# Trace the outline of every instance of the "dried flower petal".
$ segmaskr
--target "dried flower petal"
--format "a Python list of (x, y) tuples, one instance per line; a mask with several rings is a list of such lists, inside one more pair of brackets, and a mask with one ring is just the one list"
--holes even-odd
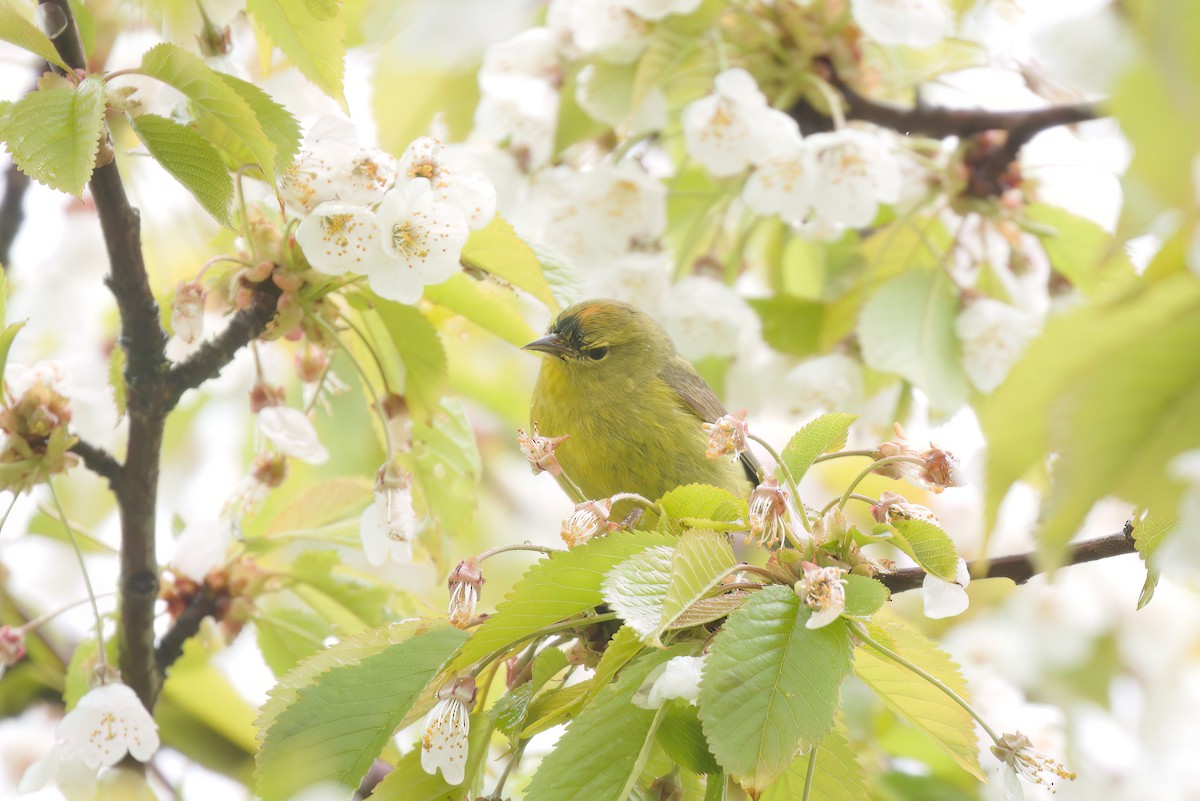
[(523, 455), (530, 465), (534, 476), (544, 471), (554, 476), (562, 476), (562, 470), (555, 455), (555, 450), (570, 436), (545, 437), (539, 435), (537, 423), (534, 422), (532, 435), (527, 434), (524, 429), (518, 429), (518, 441)]
[(747, 425), (745, 421), (747, 410), (742, 409), (732, 413), (724, 415), (712, 423), (704, 423), (702, 427), (709, 436), (709, 442), (706, 451), (706, 456), (712, 460), (727, 455), (731, 455), (735, 461), (740, 454), (747, 449)]
[(815, 564), (804, 562), (805, 576), (795, 584), (795, 590), (803, 603), (814, 611), (806, 623), (806, 628), (814, 629), (830, 624), (839, 617), (845, 608), (845, 580), (842, 576), (843, 572), (839, 567), (820, 567)]

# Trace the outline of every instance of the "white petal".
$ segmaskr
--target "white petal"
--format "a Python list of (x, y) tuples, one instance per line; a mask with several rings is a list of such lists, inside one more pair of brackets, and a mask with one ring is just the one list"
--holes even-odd
[(984, 393), (994, 391), (1004, 380), (1038, 330), (1036, 323), (1029, 315), (1010, 305), (988, 298), (980, 298), (970, 302), (956, 318), (955, 329), (961, 344), (963, 371), (974, 386)]
[(688, 14), (694, 11), (699, 7), (701, 0), (620, 0), (623, 6), (644, 19), (651, 20), (659, 20), (669, 15), (676, 14)]
[(415, 514), (412, 508), (411, 490), (402, 490), (393, 495), (390, 511), (386, 492), (377, 492), (371, 505), (366, 508), (360, 518), (360, 538), (367, 561), (377, 567), (389, 560), (402, 564), (411, 563), (412, 551), (412, 539), (415, 534)]
[(350, 271), (362, 273), (371, 264), (379, 259), (380, 230), (374, 213), (364, 207), (328, 202), (317, 206), (311, 214), (302, 220), (296, 231), (296, 240), (309, 263), (314, 269), (325, 274), (338, 275)]
[(841, 607), (833, 606), (817, 611), (813, 611), (806, 623), (806, 629), (816, 629), (827, 625), (838, 619), (844, 609), (844, 603)]
[(444, 199), (456, 207), (466, 216), (468, 227), (472, 230), (479, 230), (491, 222), (495, 215), (497, 199), (495, 187), (483, 172), (478, 170), (471, 170), (453, 174), (443, 192)]
[(965, 589), (971, 579), (964, 560), (960, 558), (957, 563), (956, 582), (949, 582), (926, 573), (923, 583), (924, 607), (924, 614), (931, 619), (940, 619), (955, 616), (965, 611), (970, 603)]
[(452, 204), (438, 200), (429, 181), (419, 177), (388, 193), (379, 207), (378, 216), (383, 235), (383, 248), (392, 258), (391, 262), (372, 267), (367, 273), (372, 290), (383, 297), (404, 302), (413, 302), (413, 281), (409, 274), (414, 272), (421, 288), (425, 284), (440, 283), (459, 271), (461, 252), (468, 235), (467, 223), (463, 212)]
[(360, 518), (360, 538), (364, 553), (369, 563), (374, 566), (382, 566), (387, 560), (389, 549), (389, 542), (384, 511), (380, 509), (376, 503), (372, 503), (365, 509)]
[(648, 697), (648, 708), (658, 709), (665, 701), (678, 699), (687, 701), (694, 704), (698, 698), (700, 681), (706, 657), (684, 657), (671, 658), (665, 665), (662, 673), (653, 684)]
[(469, 716), (463, 704), (455, 699), (443, 699), (429, 715), (422, 741), (421, 764), (426, 774), (435, 775), (440, 770), (445, 781), (452, 786), (463, 783), (468, 752)]
[(751, 209), (762, 215), (777, 215), (786, 222), (797, 222), (807, 215), (812, 203), (812, 178), (813, 166), (808, 159), (809, 151), (797, 146), (761, 162), (748, 179), (742, 193), (742, 198)]
[(56, 729), (56, 737), (62, 743), (64, 758), (81, 760), (91, 768), (110, 767), (120, 761), (127, 752), (144, 762), (159, 748), (159, 739), (155, 723), (132, 689), (121, 683), (111, 683), (91, 690), (82, 697), (76, 707), (61, 720)]
[(1005, 801), (1024, 801), (1024, 791), (1020, 780), (1015, 770), (1007, 764), (1000, 765), (1001, 782), (1003, 789)]
[(950, 22), (949, 10), (938, 0), (851, 0), (851, 11), (854, 18), (867, 36), (881, 43), (921, 48), (927, 48), (939, 42), (947, 33)]
[(202, 582), (209, 572), (223, 564), (232, 536), (231, 524), (228, 518), (217, 520), (204, 520), (191, 522), (185, 527), (176, 543), (174, 556), (170, 559), (170, 564), (176, 572), (197, 582)]
[(316, 431), (308, 417), (300, 410), (284, 406), (270, 406), (262, 409), (258, 414), (259, 427), (264, 436), (270, 441), (284, 454), (312, 464), (321, 464), (328, 460), (329, 452), (318, 439)]

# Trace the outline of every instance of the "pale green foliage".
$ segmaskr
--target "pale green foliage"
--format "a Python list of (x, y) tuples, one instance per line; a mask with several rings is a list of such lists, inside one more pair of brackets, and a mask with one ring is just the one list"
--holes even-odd
[(74, 87), (65, 81), (53, 81), (4, 108), (0, 115), (0, 138), (22, 172), (47, 186), (79, 196), (92, 175), (103, 129), (103, 114), (105, 106), (104, 83), (97, 77), (87, 77)]
[(344, 58), (345, 54), (344, 39), (345, 33), (340, 4), (337, 0), (309, 0), (299, 3), (282, 0), (247, 0), (247, 9), (271, 39), (288, 57), (305, 76), (346, 109), (346, 103), (343, 91)]
[(670, 579), (662, 605), (662, 611), (658, 626), (660, 631), (676, 625), (683, 614), (697, 602), (714, 590), (735, 565), (735, 557), (726, 536), (713, 531), (693, 530), (682, 534), (675, 548), (670, 569)]
[(231, 227), (230, 207), (234, 194), (232, 179), (221, 160), (220, 155), (211, 144), (193, 130), (166, 118), (151, 114), (144, 114), (130, 119), (131, 125), (153, 158), (192, 193), (208, 213), (224, 226)]
[(675, 550), (667, 546), (657, 546), (642, 551), (623, 561), (607, 573), (602, 587), (604, 599), (629, 627), (635, 630), (644, 641), (657, 645), (661, 627), (660, 621), (664, 616), (663, 603), (672, 578), (672, 558)]
[(854, 574), (847, 574), (844, 578), (847, 583), (845, 588), (846, 602), (844, 614), (855, 617), (869, 617), (879, 610), (890, 598), (890, 591), (878, 580)]
[(462, 262), (466, 266), (487, 272), (529, 293), (544, 304), (552, 311), (558, 311), (559, 305), (532, 248), (516, 235), (511, 226), (497, 215), (490, 224), (482, 229), (471, 233), (463, 249)]
[(67, 69), (67, 66), (58, 54), (51, 41), (27, 18), (21, 13), (18, 6), (14, 5), (13, 0), (0, 0), (0, 40), (9, 42), (33, 53), (61, 68)]
[(893, 543), (921, 566), (926, 572), (948, 581), (954, 581), (956, 576), (957, 562), (957, 554), (953, 541), (940, 527), (928, 521), (900, 519), (893, 522), (892, 527), (895, 533)]
[(860, 415), (841, 413), (826, 413), (805, 424), (788, 442), (780, 454), (783, 461), (795, 482), (800, 481), (820, 455), (838, 451), (845, 447), (849, 430), (853, 423)]
[(815, 752), (816, 764), (809, 801), (857, 801), (868, 796), (862, 768), (843, 730), (836, 726), (820, 743), (814, 751), (797, 758), (771, 787), (762, 794), (762, 801), (788, 801), (802, 797), (810, 760)]
[(720, 531), (734, 530), (744, 527), (747, 511), (745, 499), (739, 498), (727, 490), (704, 484), (691, 484), (678, 487), (665, 493), (658, 501), (670, 519), (685, 521), (686, 525)]

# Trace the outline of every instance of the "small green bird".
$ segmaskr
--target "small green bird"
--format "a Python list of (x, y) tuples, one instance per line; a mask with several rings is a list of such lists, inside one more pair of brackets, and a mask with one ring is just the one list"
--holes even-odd
[(531, 419), (545, 436), (569, 435), (556, 452), (559, 464), (589, 499), (601, 499), (626, 491), (654, 500), (676, 486), (692, 483), (709, 483), (745, 497), (758, 482), (759, 468), (752, 454), (744, 451), (739, 462), (726, 457), (711, 459), (705, 455), (709, 437), (701, 425), (727, 414), (717, 396), (686, 360), (679, 356), (667, 332), (655, 320), (627, 304), (611, 300), (588, 300), (567, 308), (551, 323), (547, 335), (523, 347), (550, 356), (543, 361), (531, 402)]

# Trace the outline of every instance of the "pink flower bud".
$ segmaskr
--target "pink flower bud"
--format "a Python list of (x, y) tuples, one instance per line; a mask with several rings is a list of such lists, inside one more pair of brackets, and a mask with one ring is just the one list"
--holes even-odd
[(485, 582), (478, 559), (472, 557), (460, 562), (450, 576), (447, 584), (451, 594), (448, 612), (449, 623), (459, 629), (466, 628), (474, 617), (482, 586)]

